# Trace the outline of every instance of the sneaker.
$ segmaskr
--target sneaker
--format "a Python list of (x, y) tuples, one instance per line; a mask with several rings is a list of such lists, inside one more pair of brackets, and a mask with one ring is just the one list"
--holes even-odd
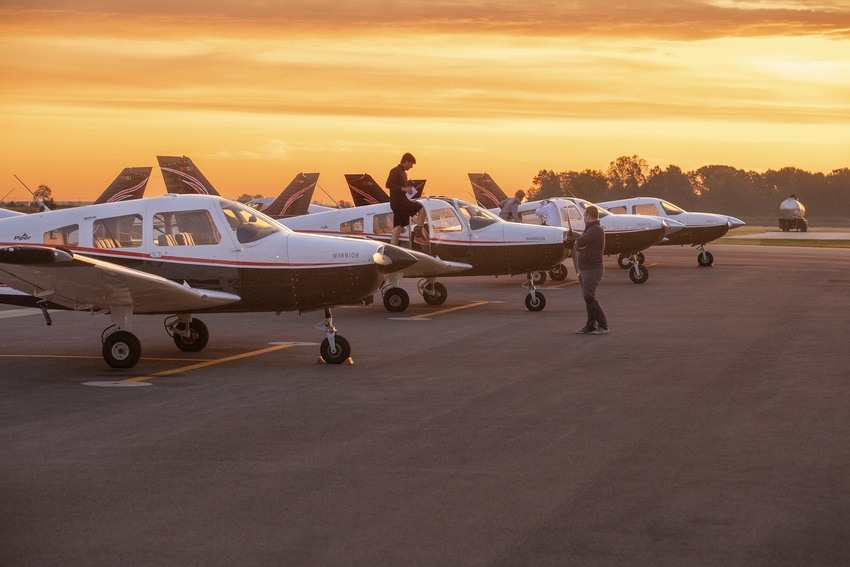
[(420, 245), (426, 246), (430, 244), (430, 240), (428, 238), (420, 236), (416, 236), (414, 239), (414, 242)]
[(594, 333), (596, 329), (592, 327), (586, 326), (574, 332), (577, 334), (590, 334)]
[(591, 334), (597, 335), (601, 335), (609, 332), (609, 330), (607, 327), (599, 326), (599, 327), (592, 331)]

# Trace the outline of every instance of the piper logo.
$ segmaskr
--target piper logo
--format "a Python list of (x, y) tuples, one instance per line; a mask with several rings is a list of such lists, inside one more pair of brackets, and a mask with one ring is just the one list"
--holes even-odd
[(28, 234), (24, 233), (25, 234), (14, 236), (13, 240), (18, 241), (26, 241), (31, 240), (31, 238)]

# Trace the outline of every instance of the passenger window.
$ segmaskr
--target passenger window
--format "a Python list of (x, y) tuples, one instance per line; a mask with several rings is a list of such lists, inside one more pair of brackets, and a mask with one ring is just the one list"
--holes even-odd
[(658, 215), (659, 212), (655, 204), (639, 204), (634, 206), (634, 210), (635, 214), (649, 215), (651, 216)]
[(66, 245), (75, 246), (79, 244), (79, 226), (74, 224), (44, 232), (43, 243), (50, 245)]
[(157, 213), (153, 218), (153, 242), (159, 246), (179, 246), (210, 245), (219, 244), (221, 236), (214, 223), (209, 212), (203, 209), (199, 210), (164, 212)]
[(348, 221), (344, 222), (340, 224), (340, 232), (345, 233), (364, 233), (364, 218), (359, 218)]
[(93, 224), (93, 245), (97, 248), (130, 248), (142, 246), (142, 217), (138, 214), (133, 214), (95, 220)]
[(520, 219), (522, 223), (529, 224), (535, 224), (539, 225), (543, 223), (539, 216), (535, 214), (533, 210), (520, 212)]
[(608, 208), (609, 212), (610, 212), (614, 214), (627, 214), (627, 207), (625, 206), (614, 206)]
[(582, 215), (575, 206), (567, 206), (563, 207), (563, 214), (565, 218), (569, 218), (571, 222), (572, 221), (578, 221), (582, 219)]

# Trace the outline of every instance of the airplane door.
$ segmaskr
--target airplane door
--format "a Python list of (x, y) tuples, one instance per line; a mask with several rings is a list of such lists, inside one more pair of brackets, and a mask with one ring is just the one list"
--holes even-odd
[(431, 252), (444, 260), (468, 263), (472, 260), (472, 253), (470, 247), (471, 232), (467, 224), (463, 221), (455, 208), (447, 201), (440, 199), (429, 199), (422, 202), (426, 206), (428, 225), (432, 240)]

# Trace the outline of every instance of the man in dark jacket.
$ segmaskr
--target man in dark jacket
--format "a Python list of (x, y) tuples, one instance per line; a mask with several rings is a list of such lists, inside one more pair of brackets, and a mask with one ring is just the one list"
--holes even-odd
[(414, 240), (421, 245), (429, 245), (428, 234), (424, 229), (425, 211), (422, 204), (411, 200), (410, 195), (415, 195), (415, 188), (408, 183), (407, 172), (417, 162), (411, 153), (405, 153), (402, 157), (399, 164), (390, 171), (386, 184), (390, 192), (390, 204), (393, 215), (393, 225), (391, 243), (397, 245), (401, 233), (410, 221), (410, 217), (415, 215), (416, 224), (418, 229), (418, 234), (414, 232)]
[(608, 332), (608, 323), (604, 313), (596, 297), (596, 290), (604, 274), (603, 256), (605, 244), (605, 235), (604, 230), (599, 221), (599, 212), (595, 206), (589, 206), (584, 212), (585, 232), (575, 240), (574, 254), (577, 254), (577, 262), (582, 290), (582, 294), (586, 304), (587, 314), (587, 324), (575, 333), (579, 334), (589, 334), (600, 335)]

